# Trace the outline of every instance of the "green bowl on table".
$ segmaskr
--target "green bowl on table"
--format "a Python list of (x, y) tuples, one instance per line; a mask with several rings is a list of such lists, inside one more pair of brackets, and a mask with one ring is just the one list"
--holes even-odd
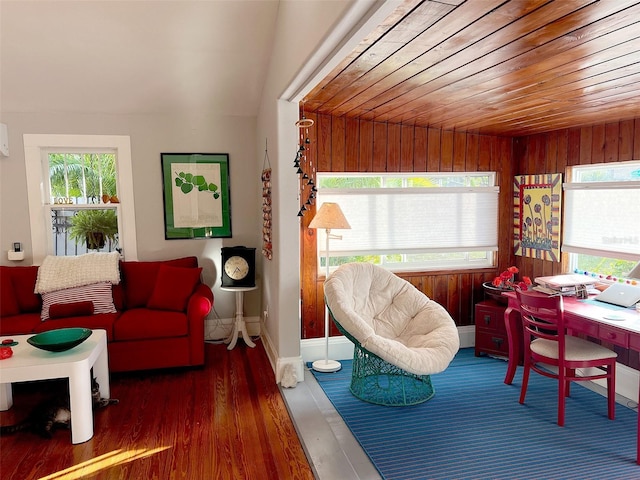
[(92, 334), (92, 330), (84, 328), (62, 328), (43, 332), (28, 338), (27, 342), (33, 346), (40, 349), (52, 352), (62, 352), (70, 349), (82, 343)]

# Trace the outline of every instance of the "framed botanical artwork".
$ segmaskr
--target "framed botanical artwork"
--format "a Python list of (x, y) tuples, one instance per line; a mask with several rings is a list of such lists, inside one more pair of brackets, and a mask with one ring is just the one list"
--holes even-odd
[(517, 255), (552, 261), (560, 261), (560, 239), (562, 184), (560, 172), (553, 174), (522, 175), (514, 177), (514, 248)]
[(231, 237), (230, 181), (229, 176), (229, 154), (189, 153), (161, 153), (164, 193), (165, 239), (190, 239), (220, 237)]

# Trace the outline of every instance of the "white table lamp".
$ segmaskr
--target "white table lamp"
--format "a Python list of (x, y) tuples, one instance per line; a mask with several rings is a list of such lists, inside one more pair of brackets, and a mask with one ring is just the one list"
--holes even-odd
[[(309, 228), (319, 229), (324, 228), (326, 232), (325, 262), (326, 268), (325, 283), (329, 276), (329, 243), (330, 239), (341, 239), (341, 236), (331, 234), (331, 229), (349, 229), (351, 228), (342, 211), (337, 203), (325, 202), (321, 206), (310, 223)], [(321, 372), (334, 372), (340, 370), (341, 366), (340, 362), (333, 360), (329, 360), (328, 356), (329, 338), (329, 315), (328, 308), (325, 302), (325, 359), (317, 360), (312, 363), (312, 369)]]

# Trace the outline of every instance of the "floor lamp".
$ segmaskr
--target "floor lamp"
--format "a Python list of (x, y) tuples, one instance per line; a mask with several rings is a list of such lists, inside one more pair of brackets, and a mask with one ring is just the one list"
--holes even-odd
[[(331, 229), (349, 229), (351, 228), (342, 211), (337, 203), (325, 202), (321, 206), (310, 223), (309, 228), (319, 229), (324, 228), (326, 232), (325, 262), (326, 268), (325, 283), (329, 276), (329, 245), (330, 239), (341, 239), (342, 236), (331, 234)], [(328, 356), (329, 340), (329, 313), (325, 301), (325, 309), (324, 313), (325, 319), (325, 356), (323, 360), (317, 360), (312, 363), (312, 368), (317, 371), (322, 372), (334, 372), (340, 370), (341, 366), (340, 362), (333, 360), (329, 360)]]

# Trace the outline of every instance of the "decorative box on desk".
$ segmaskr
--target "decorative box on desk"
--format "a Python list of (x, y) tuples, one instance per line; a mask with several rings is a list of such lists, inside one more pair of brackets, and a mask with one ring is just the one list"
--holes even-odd
[(475, 355), (478, 356), (482, 353), (506, 357), (509, 355), (509, 347), (504, 317), (506, 305), (500, 304), (494, 300), (487, 300), (479, 302), (475, 306)]

